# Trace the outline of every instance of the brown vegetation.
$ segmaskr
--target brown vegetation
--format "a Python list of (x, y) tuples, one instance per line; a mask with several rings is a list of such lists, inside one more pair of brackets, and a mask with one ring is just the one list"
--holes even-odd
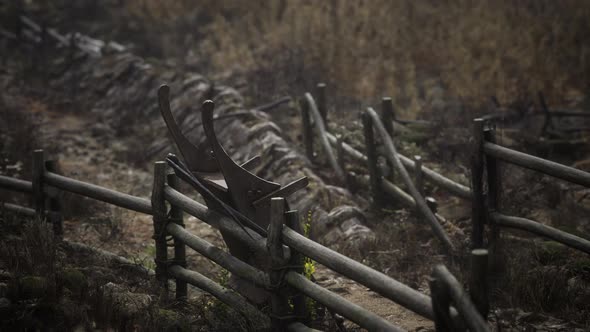
[[(451, 95), (479, 104), (493, 94), (503, 101), (512, 101), (533, 95), (540, 90), (544, 90), (555, 104), (579, 97), (590, 77), (590, 43), (585, 36), (589, 28), (590, 3), (583, 1), (455, 1), (442, 3), (438, 1), (271, 1), (202, 1), (197, 5), (190, 0), (171, 3), (148, 0), (127, 1), (130, 18), (143, 23), (146, 29), (154, 32), (166, 26), (158, 41), (164, 53), (178, 54), (178, 46), (185, 47), (183, 54), (189, 62), (195, 59), (213, 73), (228, 71), (269, 74), (262, 77), (251, 75), (247, 79), (256, 86), (248, 88), (260, 98), (282, 93), (286, 87), (290, 92), (310, 88), (310, 84), (321, 79), (333, 84), (339, 96), (355, 96), (360, 99), (374, 98), (383, 95), (392, 95), (408, 116), (415, 116), (422, 108), (420, 101), (429, 84), (441, 84)], [(179, 38), (184, 39), (181, 44), (175, 43)]]

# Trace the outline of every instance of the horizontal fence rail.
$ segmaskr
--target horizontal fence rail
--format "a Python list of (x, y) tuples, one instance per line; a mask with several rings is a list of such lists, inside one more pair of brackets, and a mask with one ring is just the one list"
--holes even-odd
[(89, 197), (108, 203), (131, 210), (151, 215), (153, 214), (150, 201), (147, 199), (137, 197), (99, 186), (70, 178), (49, 172), (45, 172), (44, 179), (48, 184), (63, 190), (75, 193), (80, 195)]
[(36, 215), (36, 211), (33, 209), (14, 204), (8, 203), (0, 203), (0, 210), (5, 209), (3, 210), (14, 212), (12, 213), (21, 214), (29, 217), (33, 217)]
[[(164, 162), (157, 162), (154, 169), (154, 180), (151, 200), (134, 196), (53, 173), (55, 162), (44, 162), (43, 151), (37, 149), (34, 154), (34, 181), (15, 180), (3, 176), (0, 187), (23, 192), (33, 187), (33, 192), (39, 199), (34, 210), (3, 202), (2, 208), (32, 216), (44, 216), (39, 212), (44, 210), (44, 199), (55, 199), (44, 195), (56, 191), (45, 189), (54, 188), (92, 198), (127, 209), (154, 216), (154, 238), (156, 242), (156, 278), (167, 291), (168, 276), (175, 278), (177, 283), (177, 298), (186, 297), (186, 283), (194, 285), (208, 292), (249, 317), (260, 314), (259, 310), (249, 304), (241, 294), (231, 291), (196, 272), (186, 269), (184, 245), (188, 246), (233, 273), (271, 292), (274, 299), (279, 297), (273, 293), (273, 272), (265, 272), (242, 261), (185, 230), (182, 220), (183, 211), (233, 236), (254, 251), (273, 255), (272, 267), (289, 266), (293, 253), (305, 256), (363, 285), (414, 312), (429, 319), (435, 319), (432, 301), (430, 297), (382, 273), (313, 241), (281, 223), (271, 222), (268, 240), (250, 229), (241, 227), (233, 220), (195, 201), (176, 190), (175, 178), (169, 176), (169, 186), (165, 182), (166, 174)], [(381, 317), (325, 289), (303, 276), (299, 270), (292, 269), (284, 274), (284, 281), (295, 290), (314, 299), (333, 311), (369, 330), (398, 331), (403, 330)], [(171, 261), (167, 258), (164, 234), (171, 235), (174, 242), (175, 259)], [(457, 326), (465, 326), (456, 309), (449, 306), (450, 320)], [(285, 327), (290, 330), (311, 330), (304, 326), (288, 323)], [(273, 197), (271, 207), (284, 205)], [(286, 221), (294, 216), (289, 212), (282, 212)], [(170, 214), (166, 213), (166, 200), (171, 206)], [(48, 217), (54, 215), (57, 211), (46, 211)], [(276, 319), (271, 320), (274, 327)]]
[[(352, 279), (418, 314), (433, 320), (433, 315), (429, 297), (382, 273), (374, 270), (365, 265), (321, 245), (311, 240), (289, 228), (285, 227), (282, 232), (282, 240), (287, 246), (345, 276)], [(239, 236), (241, 241), (247, 244), (254, 250), (261, 252), (266, 252), (265, 239), (253, 231), (249, 232), (255, 239), (248, 237), (234, 221), (214, 211), (167, 186), (164, 191), (167, 200), (197, 218), (206, 222), (215, 227), (231, 233), (232, 235)], [(283, 249), (287, 251), (288, 247)]]
[(590, 254), (590, 241), (574, 235), (529, 219), (511, 216), (507, 216), (499, 213), (492, 213), (490, 216), (494, 222), (501, 226), (523, 230), (554, 240), (568, 246)]
[(33, 187), (32, 182), (14, 178), (0, 175), (0, 186), (9, 190), (27, 193), (32, 193), (33, 191)]
[[(465, 199), (471, 199), (471, 192), (470, 188), (452, 180), (429, 168), (423, 166), (422, 168), (425, 178), (432, 182), (434, 184), (448, 191), (458, 197)], [(358, 162), (367, 163), (367, 157), (363, 153), (346, 143), (342, 143), (343, 150), (349, 157)], [(403, 165), (413, 171), (415, 170), (415, 162), (402, 154), (398, 153), (400, 159)], [(327, 133), (327, 137), (332, 145), (337, 145), (337, 139), (332, 133)], [(384, 171), (388, 168), (383, 167), (381, 172), (385, 173)]]
[(209, 293), (239, 312), (249, 319), (268, 327), (268, 323), (265, 324), (266, 316), (240, 295), (222, 286), (210, 279), (195, 271), (189, 270), (178, 265), (173, 265), (166, 270), (175, 278), (180, 279)]
[[(287, 272), (285, 279), (287, 283), (331, 309), (363, 327), (373, 330), (394, 331), (403, 331), (380, 317), (369, 311), (352, 303), (312, 282), (299, 274), (294, 272)], [(269, 277), (263, 272), (239, 260), (217, 248), (205, 241), (187, 232), (179, 226), (169, 223), (166, 228), (175, 238), (179, 239), (192, 248), (234, 273), (263, 287), (269, 287)], [(217, 224), (209, 223), (216, 228), (226, 223), (236, 224), (228, 218), (212, 211), (171, 188), (165, 188), (165, 194), (172, 204), (177, 205), (188, 213), (208, 223), (210, 219), (206, 215), (216, 214)], [(306, 251), (303, 246), (291, 245), (285, 240), (290, 237), (297, 243), (304, 242), (316, 243), (306, 238), (288, 227), (283, 227), (282, 235), (284, 243), (301, 253), (321, 263), (317, 255), (307, 255)], [(263, 243), (267, 241), (263, 238), (257, 241), (263, 245), (252, 245), (253, 249), (262, 252), (267, 252), (267, 247)], [(235, 235), (244, 232), (236, 226), (225, 229)], [(318, 244), (317, 247), (330, 251), (331, 250)], [(379, 273), (359, 263), (368, 270)], [(423, 296), (428, 299), (424, 294), (414, 291)], [(247, 236), (240, 239), (246, 240)], [(251, 231), (252, 234), (258, 234)]]
[[(205, 222), (214, 227), (229, 233), (237, 238), (251, 249), (260, 252), (266, 252), (266, 239), (247, 227), (244, 228), (249, 232), (247, 233), (231, 219), (210, 209), (206, 206), (195, 201), (181, 193), (167, 186), (164, 190), (166, 200), (193, 216)], [(291, 257), (290, 248), (283, 247), (285, 262)]]
[(483, 149), (486, 154), (490, 156), (516, 165), (543, 173), (557, 178), (588, 187), (590, 187), (590, 173), (585, 172), (575, 168), (569, 167), (564, 165), (507, 148), (491, 143), (483, 143)]
[(363, 327), (367, 328), (371, 331), (405, 331), (389, 322), (383, 318), (353, 303), (348, 301), (342, 297), (310, 281), (300, 274), (293, 272), (288, 272), (285, 277), (288, 284), (329, 308)]

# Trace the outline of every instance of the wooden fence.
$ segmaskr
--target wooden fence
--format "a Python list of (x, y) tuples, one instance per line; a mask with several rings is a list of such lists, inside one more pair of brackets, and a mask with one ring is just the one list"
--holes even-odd
[[(499, 161), (509, 163), (529, 169), (586, 187), (590, 187), (590, 173), (504, 147), (497, 145), (495, 135), (495, 123), (479, 118), (474, 120), (474, 137), (472, 161), (472, 181), (474, 188), (474, 197), (472, 201), (472, 242), (474, 248), (484, 248), (484, 236), (485, 224), (491, 228), (491, 233), (488, 238), (492, 247), (497, 238), (500, 226), (524, 230), (555, 241), (590, 254), (590, 241), (529, 219), (505, 215), (501, 213), (501, 176)], [(483, 192), (486, 187), (488, 192)]]
[[(484, 319), (454, 277), (442, 266), (435, 267), (431, 281), (433, 298), (421, 293), (400, 282), (315, 242), (302, 235), (297, 211), (285, 211), (284, 197), (271, 198), (270, 210), (271, 216), (267, 239), (250, 229), (246, 232), (231, 219), (195, 201), (178, 191), (178, 181), (174, 174), (167, 174), (165, 162), (155, 162), (151, 200), (137, 197), (60, 175), (55, 172), (55, 162), (44, 160), (43, 150), (36, 150), (33, 155), (33, 181), (31, 182), (0, 175), (0, 188), (32, 194), (34, 209), (6, 203), (2, 204), (3, 209), (53, 223), (56, 237), (61, 239), (62, 229), (61, 207), (59, 203), (60, 191), (71, 192), (131, 210), (153, 216), (155, 248), (156, 277), (161, 287), (167, 290), (169, 277), (176, 281), (176, 298), (180, 300), (187, 298), (187, 284), (191, 284), (208, 292), (250, 319), (264, 316), (256, 307), (248, 303), (243, 296), (218, 284), (195, 271), (186, 269), (186, 245), (234, 274), (268, 290), (271, 294), (271, 330), (312, 331), (305, 325), (310, 323), (305, 306), (304, 295), (311, 298), (362, 327), (372, 331), (401, 331), (403, 330), (375, 314), (308, 280), (302, 273), (302, 258), (307, 257), (363, 285), (385, 297), (424, 317), (434, 320), (439, 330), (467, 328), (473, 331), (488, 331)], [(266, 271), (261, 271), (185, 230), (183, 226), (183, 211), (207, 223), (236, 237), (254, 251), (268, 253), (271, 258), (271, 267)], [(473, 270), (472, 277), (481, 279), (473, 283), (472, 296), (485, 292), (485, 273)], [(174, 257), (168, 257), (166, 236), (173, 237)], [(292, 311), (287, 304), (290, 296), (295, 306)], [(482, 255), (474, 252), (473, 257)]]
[[(342, 173), (346, 173), (342, 161), (345, 155), (356, 161), (366, 163), (369, 175), (369, 184), (374, 202), (377, 206), (382, 206), (387, 195), (420, 212), (430, 223), (436, 235), (447, 247), (453, 248), (436, 221), (445, 219), (436, 213), (436, 204), (432, 199), (424, 198), (424, 178), (454, 195), (472, 201), (472, 248), (483, 248), (484, 225), (489, 224), (492, 228), (499, 226), (522, 229), (549, 238), (574, 248), (590, 253), (590, 241), (528, 219), (503, 215), (498, 210), (500, 198), (500, 184), (498, 160), (514, 164), (584, 186), (590, 187), (590, 173), (523, 153), (497, 145), (495, 139), (495, 126), (492, 121), (497, 117), (485, 117), (474, 120), (474, 141), (471, 162), (473, 190), (423, 166), (421, 156), (415, 156), (413, 160), (397, 152), (393, 143), (393, 131), (395, 119), (391, 98), (383, 98), (380, 118), (372, 108), (368, 108), (362, 115), (365, 141), (366, 155), (340, 140), (326, 130), (327, 125), (316, 123), (327, 120), (327, 106), (321, 104), (316, 106), (311, 95), (305, 94), (306, 102), (301, 104), (302, 116), (303, 138), (307, 156), (314, 160), (313, 147), (312, 118), (321, 140), (327, 140), (334, 146), (339, 154), (336, 159), (340, 161), (338, 167)], [(410, 195), (390, 181), (394, 170), (400, 173)], [(326, 102), (326, 84), (318, 84), (318, 100)], [(379, 154), (384, 155), (388, 161), (388, 167), (379, 167), (377, 161)], [(374, 138), (374, 126), (381, 137), (384, 147), (378, 147)], [(580, 112), (550, 112), (562, 116), (582, 116)], [(414, 174), (413, 182), (409, 177), (404, 168), (411, 170)], [(549, 111), (543, 101), (545, 117)], [(433, 209), (434, 219), (426, 207)], [(327, 151), (333, 147), (321, 146)], [(309, 118), (309, 111), (316, 116)], [(318, 108), (323, 110), (320, 118)], [(484, 188), (488, 188), (488, 192), (484, 194)]]
[[(436, 203), (428, 198), (424, 198), (423, 181), (427, 179), (452, 194), (471, 201), (472, 207), (472, 221), (471, 244), (472, 248), (471, 297), (481, 316), (487, 317), (489, 306), (485, 279), (488, 271), (487, 246), (494, 254), (499, 251), (497, 240), (499, 236), (499, 228), (504, 227), (524, 230), (555, 241), (590, 254), (590, 241), (585, 239), (529, 219), (500, 214), (501, 183), (499, 167), (500, 160), (590, 188), (590, 173), (510, 149), (496, 144), (494, 117), (479, 118), (474, 120), (472, 156), (471, 161), (471, 175), (472, 189), (457, 183), (438, 173), (423, 166), (420, 156), (415, 156), (413, 160), (398, 153), (393, 143), (393, 124), (395, 120), (391, 98), (383, 98), (382, 103), (381, 118), (371, 107), (361, 114), (364, 131), (366, 154), (360, 152), (328, 132), (326, 124), (316, 125), (318, 135), (329, 141), (332, 146), (321, 145), (326, 150), (335, 148), (338, 154), (339, 168), (346, 174), (343, 162), (345, 155), (353, 160), (367, 164), (369, 176), (368, 181), (364, 181), (370, 188), (374, 204), (378, 207), (384, 205), (387, 195), (409, 207), (418, 210), (430, 223), (435, 234), (447, 248), (452, 249), (452, 245), (436, 221), (445, 219), (436, 212)], [(304, 148), (309, 159), (314, 162), (312, 121), (326, 121), (326, 105), (320, 106), (324, 111), (321, 118), (317, 116), (310, 117), (308, 112), (319, 113), (311, 95), (306, 94), (305, 98), (307, 102), (301, 103), (301, 108)], [(399, 172), (410, 194), (391, 182), (393, 170)], [(388, 162), (387, 167), (379, 166), (376, 160), (380, 154), (384, 154)], [(378, 147), (374, 135), (374, 126), (381, 137), (384, 147)], [(582, 116), (580, 112), (556, 113), (560, 116)], [(485, 225), (489, 226), (488, 245), (484, 244)], [(317, 93), (324, 95), (317, 99), (325, 101), (325, 84)], [(431, 283), (431, 293), (437, 295), (436, 284)], [(414, 172), (413, 182), (405, 168)], [(545, 117), (550, 117), (545, 104)], [(425, 207), (432, 209), (436, 218)], [(446, 296), (438, 296), (444, 300)]]

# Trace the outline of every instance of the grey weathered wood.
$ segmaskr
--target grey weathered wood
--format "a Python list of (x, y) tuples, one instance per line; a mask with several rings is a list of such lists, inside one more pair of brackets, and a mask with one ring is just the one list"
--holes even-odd
[[(465, 199), (471, 199), (471, 192), (470, 188), (454, 181), (442, 175), (427, 167), (423, 167), (424, 177), (426, 178), (434, 184), (441, 187), (458, 197)], [(359, 162), (366, 163), (367, 161), (367, 157), (357, 150), (348, 144), (344, 143), (343, 148), (346, 154), (353, 159)], [(412, 170), (415, 168), (414, 161), (407, 157), (401, 154), (398, 154), (403, 165)], [(332, 133), (325, 133), (332, 146), (337, 144), (337, 139)], [(386, 167), (382, 167), (381, 169), (384, 175), (391, 171)]]
[(340, 167), (337, 162), (336, 157), (334, 153), (326, 135), (326, 131), (324, 123), (318, 110), (315, 102), (313, 98), (310, 93), (305, 93), (305, 98), (309, 106), (309, 110), (314, 120), (314, 124), (319, 136), (320, 142), (327, 156), (328, 161), (335, 173), (338, 178), (343, 182), (345, 181), (344, 175), (344, 171)]
[(491, 213), (491, 219), (500, 226), (524, 230), (553, 240), (568, 246), (590, 254), (590, 241), (588, 240), (537, 222), (529, 219), (511, 216), (507, 216), (499, 213)]
[(205, 240), (189, 232), (182, 227), (174, 223), (169, 223), (166, 227), (166, 231), (171, 235), (179, 242), (183, 243), (232, 273), (253, 283), (258, 286), (266, 288), (270, 287), (270, 283), (269, 276), (265, 273), (257, 269), (235, 257)]
[(422, 160), (421, 156), (416, 155), (414, 158), (415, 167), (414, 170), (414, 180), (418, 191), (423, 197), (425, 194), (423, 178), (423, 173)]
[(430, 293), (431, 293), (432, 305), (434, 312), (434, 320), (436, 332), (454, 332), (455, 328), (454, 328), (452, 319), (450, 315), (451, 299), (447, 288), (443, 285), (441, 281), (431, 277), (429, 281)]
[(167, 233), (165, 227), (168, 221), (166, 202), (164, 195), (164, 190), (166, 182), (166, 162), (159, 161), (154, 163), (154, 172), (151, 202), (153, 213), (153, 238), (155, 241), (155, 249), (156, 279), (158, 280), (163, 292), (163, 300), (167, 302), (168, 284), (167, 268), (168, 262), (168, 258), (166, 237)]
[[(293, 308), (293, 314), (303, 321), (303, 323), (308, 324), (311, 320), (310, 314), (307, 309), (306, 302), (306, 295), (299, 293), (292, 296)], [(305, 233), (299, 219), (299, 214), (297, 210), (292, 210), (285, 213), (287, 226), (299, 234)], [(300, 253), (292, 249), (291, 258), (288, 265), (294, 266), (293, 271), (302, 274), (304, 270), (305, 257)]]
[[(63, 236), (63, 219), (62, 208), (61, 191), (55, 189), (49, 196), (48, 208), (49, 212), (46, 217), (48, 218), (52, 224), (54, 234), (57, 238), (61, 239)], [(46, 170), (49, 172), (57, 173), (57, 162), (53, 160), (48, 160), (50, 161), (46, 161)]]
[(345, 182), (341, 184), (352, 190), (351, 185), (350, 177), (349, 174), (346, 169), (345, 164), (345, 155), (342, 138), (339, 134), (337, 138), (336, 150), (337, 162), (339, 166), (343, 171), (345, 174)]
[[(487, 198), (490, 212), (500, 209), (500, 200), (501, 190), (500, 173), (499, 164), (495, 158), (487, 156), (486, 161), (486, 167), (488, 190)], [(484, 129), (483, 134), (483, 138), (486, 143), (496, 144), (495, 125), (489, 124), (488, 123), (488, 127)]]
[(315, 160), (313, 145), (313, 133), (309, 111), (309, 106), (306, 100), (302, 99), (300, 101), (301, 118), (302, 124), (302, 138), (305, 150), (306, 155), (309, 161), (313, 163)]
[(323, 246), (307, 238), (288, 228), (284, 228), (283, 233), (283, 242), (292, 248), (321, 264), (331, 269), (368, 287), (374, 291), (415, 312), (425, 317), (432, 319), (433, 315), (429, 297), (388, 276), (352, 259)]
[(181, 279), (209, 293), (241, 314), (249, 321), (253, 323), (257, 327), (264, 329), (268, 329), (270, 326), (268, 317), (262, 313), (244, 298), (238, 294), (218, 284), (197, 272), (189, 270), (177, 265), (169, 267), (169, 271), (170, 275), (176, 278)]
[(414, 199), (416, 203), (418, 211), (423, 215), (430, 225), (434, 233), (443, 244), (447, 250), (454, 251), (454, 246), (449, 237), (439, 223), (436, 217), (428, 207), (425, 201), (416, 188), (407, 171), (401, 162), (391, 138), (387, 133), (376, 112), (371, 108), (367, 108), (367, 114), (371, 117), (376, 128), (382, 137), (384, 145), (388, 153), (386, 156), (395, 167), (406, 186), (409, 192)]
[(152, 215), (152, 208), (149, 200), (122, 193), (116, 191), (92, 184), (73, 179), (53, 173), (46, 172), (44, 176), (45, 182), (47, 184), (61, 189), (67, 191), (92, 198), (118, 206), (131, 210)]
[(281, 287), (283, 272), (285, 259), (283, 255), (281, 236), (283, 227), (285, 223), (285, 199), (281, 197), (273, 197), (270, 201), (270, 211), (269, 228), (267, 240), (267, 249), (271, 259), (271, 265), (268, 273), (270, 278), (270, 282), (272, 286), (271, 299), (271, 325), (273, 330), (277, 331), (284, 330), (286, 326), (283, 318), (289, 314), (289, 307), (288, 298), (281, 291)]
[(382, 189), (383, 183), (382, 185), (383, 179), (377, 165), (377, 159), (376, 144), (374, 138), (372, 119), (366, 114), (362, 112), (361, 117), (363, 125), (363, 131), (366, 150), (367, 164), (369, 175), (371, 194), (375, 207), (379, 208), (384, 205), (384, 197)]
[(316, 86), (316, 94), (317, 104), (318, 110), (324, 123), (326, 128), (330, 127), (329, 126), (328, 121), (327, 99), (326, 101), (326, 84), (324, 83), (318, 83)]
[(590, 173), (578, 169), (540, 158), (491, 143), (484, 143), (483, 148), (486, 155), (526, 168), (540, 172), (557, 178), (588, 187), (590, 187)]
[[(447, 190), (451, 193), (458, 197), (466, 199), (471, 199), (471, 192), (470, 188), (454, 181), (426, 167), (423, 167), (424, 178), (427, 178), (435, 184)], [(411, 169), (415, 169), (415, 165), (413, 161), (409, 158), (400, 154), (399, 153), (399, 157), (403, 165)]]
[(487, 324), (471, 301), (468, 295), (464, 291), (457, 279), (452, 275), (444, 265), (437, 265), (434, 269), (433, 274), (433, 278), (442, 283), (447, 289), (453, 302), (460, 314), (464, 319), (466, 326), (473, 332), (486, 332), (490, 330)]
[[(505, 263), (502, 257), (502, 245), (500, 239), (500, 227), (494, 222), (488, 218), (489, 214), (501, 210), (501, 175), (499, 165), (500, 164), (496, 158), (486, 155), (485, 160), (487, 179), (487, 193), (486, 197), (487, 201), (486, 221), (489, 227), (488, 240), (488, 248), (491, 254), (492, 271), (502, 270)], [(483, 143), (489, 143), (496, 144), (495, 126), (492, 122), (488, 122), (483, 131)]]
[(14, 213), (24, 215), (30, 217), (35, 217), (36, 213), (34, 209), (29, 208), (14, 204), (0, 202), (0, 210), (3, 210), (10, 211)]
[(381, 118), (383, 122), (385, 128), (388, 134), (392, 137), (394, 136), (394, 132), (393, 123), (395, 116), (393, 108), (392, 97), (383, 97), (381, 105)]
[(473, 120), (473, 139), (471, 155), (471, 177), (472, 199), (472, 225), (471, 242), (472, 248), (483, 248), (484, 244), (483, 244), (485, 224), (485, 206), (483, 189), (484, 187), (484, 179), (483, 175), (484, 171), (484, 157), (482, 148), (483, 140), (483, 130), (484, 120), (479, 118)]
[(286, 281), (293, 287), (319, 302), (335, 312), (358, 324), (358, 325), (371, 331), (405, 331), (394, 325), (383, 318), (353, 303), (348, 301), (340, 296), (327, 290), (320, 286), (315, 284), (300, 274), (290, 271), (285, 276)]
[[(247, 233), (232, 219), (226, 217), (221, 214), (209, 209), (205, 206), (195, 201), (170, 187), (164, 189), (166, 200), (172, 204), (177, 206), (189, 214), (214, 227), (229, 233), (248, 246), (252, 250), (267, 253), (266, 244), (266, 240), (256, 232), (246, 227)], [(283, 249), (285, 251), (284, 256), (286, 260), (290, 258), (290, 249), (284, 246)]]
[[(175, 239), (174, 242), (174, 259), (175, 263), (185, 268), (187, 267), (186, 256), (186, 247), (184, 243)], [(184, 228), (183, 211), (177, 206), (170, 204), (169, 217), (169, 221), (181, 228)], [(179, 279), (175, 279), (176, 285), (175, 289), (176, 295), (176, 299), (182, 301), (188, 299), (188, 294), (187, 283)], [(167, 182), (170, 187), (175, 189), (179, 189), (179, 178), (174, 174), (167, 174)]]
[(408, 194), (399, 187), (385, 179), (382, 179), (382, 190), (389, 195), (393, 197), (398, 201), (399, 201), (404, 205), (414, 209), (416, 208), (415, 200)]
[(33, 187), (32, 182), (28, 181), (0, 175), (0, 188), (6, 189), (8, 190), (21, 192), (28, 193), (33, 193)]
[[(395, 118), (392, 99), (391, 97), (383, 97), (381, 105), (381, 118), (385, 128), (390, 137), (393, 138), (394, 136), (394, 129), (393, 122)], [(395, 169), (393, 165), (388, 160), (389, 171), (390, 169), (390, 173), (387, 178), (393, 183), (395, 183)]]
[(487, 320), (489, 309), (488, 284), (488, 251), (484, 249), (475, 249), (471, 251), (470, 285), (469, 290), (471, 299), (482, 317)]
[(33, 172), (32, 176), (33, 198), (34, 207), (36, 212), (36, 217), (40, 220), (45, 220), (45, 199), (46, 199), (43, 187), (44, 185), (44, 175), (45, 169), (44, 150), (35, 150), (33, 153), (32, 172)]
[[(335, 271), (370, 288), (374, 291), (386, 297), (420, 315), (432, 319), (433, 315), (429, 297), (388, 276), (352, 259), (323, 246), (307, 238), (288, 227), (284, 227), (282, 233), (283, 243), (302, 254)], [(266, 252), (265, 239), (253, 231), (248, 232), (254, 239), (245, 234), (237, 224), (232, 220), (187, 197), (171, 188), (167, 187), (164, 191), (167, 200), (171, 203), (179, 206), (186, 212), (202, 220), (215, 227), (226, 231), (237, 237), (244, 243), (257, 252)], [(451, 310), (454, 320), (459, 321), (455, 311)], [(290, 257), (290, 253), (285, 253), (285, 257)], [(282, 250), (287, 250), (284, 246)]]

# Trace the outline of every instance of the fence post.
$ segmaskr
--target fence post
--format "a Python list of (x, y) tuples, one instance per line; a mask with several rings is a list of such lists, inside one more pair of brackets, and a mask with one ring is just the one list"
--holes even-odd
[[(485, 162), (487, 177), (487, 188), (488, 186), (486, 217), (489, 226), (488, 245), (492, 255), (492, 265), (495, 269), (500, 268), (503, 264), (501, 257), (500, 259), (501, 246), (499, 241), (500, 233), (500, 229), (493, 219), (489, 217), (489, 213), (499, 210), (500, 206), (501, 192), (501, 184), (499, 162), (493, 157), (486, 155)], [(488, 122), (482, 133), (484, 142), (496, 143), (495, 128), (495, 124)]]
[[(303, 323), (307, 325), (311, 321), (306, 304), (306, 297), (301, 293), (297, 293), (292, 297), (293, 305), (293, 312), (296, 317), (301, 318)], [(285, 213), (287, 226), (303, 236), (304, 232), (299, 219), (299, 214), (297, 210), (292, 210)], [(294, 271), (303, 275), (304, 269), (304, 256), (299, 252), (292, 250), (291, 255), (291, 259), (289, 263), (292, 266), (297, 266)]]
[(473, 119), (473, 137), (471, 161), (471, 174), (472, 196), (472, 236), (471, 234), (472, 249), (483, 248), (483, 242), (485, 222), (485, 209), (483, 188), (484, 182), (483, 176), (484, 170), (483, 165), (484, 161), (483, 142), (483, 126), (484, 122), (482, 118)]
[(43, 181), (44, 175), (45, 170), (44, 151), (40, 149), (33, 151), (32, 173), (33, 197), (33, 202), (35, 209), (36, 213), (36, 217), (39, 221), (43, 221), (45, 218), (45, 203), (46, 197), (45, 197)]
[(484, 249), (476, 249), (471, 251), (471, 257), (470, 290), (470, 296), (474, 304), (478, 311), (485, 320), (487, 320), (489, 309), (488, 286), (487, 272), (488, 270), (488, 251)]
[(302, 138), (304, 145), (306, 155), (308, 159), (311, 163), (314, 163), (315, 159), (313, 147), (313, 134), (310, 116), (309, 111), (309, 106), (306, 100), (304, 98), (299, 101), (301, 111), (302, 131)]
[[(186, 257), (186, 247), (183, 242), (175, 239), (174, 242), (174, 259), (176, 264), (184, 268), (187, 268)], [(169, 214), (169, 221), (175, 223), (183, 228), (185, 227), (183, 219), (183, 210), (176, 206), (171, 204)], [(188, 295), (187, 282), (177, 279), (176, 280), (176, 300), (183, 301), (187, 299)], [(174, 174), (168, 174), (167, 179), (168, 185), (175, 190), (179, 190), (179, 184), (178, 177)]]
[[(386, 131), (393, 140), (394, 134), (394, 129), (393, 122), (395, 118), (393, 107), (392, 98), (390, 97), (382, 97), (381, 114), (381, 118)], [(395, 169), (392, 163), (388, 159), (387, 163), (390, 171), (389, 178), (392, 183), (395, 183), (394, 180)]]
[(151, 202), (152, 207), (154, 232), (153, 237), (155, 241), (155, 250), (156, 278), (161, 290), (161, 301), (167, 302), (168, 298), (168, 286), (167, 267), (168, 261), (166, 237), (165, 227), (167, 222), (167, 212), (164, 192), (166, 177), (166, 162), (159, 161), (154, 163), (154, 175)]
[(448, 290), (441, 281), (433, 277), (430, 277), (429, 282), (432, 304), (434, 315), (435, 328), (436, 332), (454, 332), (452, 320), (450, 313), (451, 298)]
[[(49, 212), (48, 216), (48, 220), (52, 223), (54, 234), (57, 238), (61, 239), (63, 236), (63, 225), (62, 202), (61, 197), (62, 191), (57, 188), (51, 187), (49, 194), (49, 204), (48, 208)], [(57, 173), (57, 162), (54, 160), (50, 160), (45, 163), (46, 170), (49, 172)]]
[(424, 197), (425, 189), (424, 191), (423, 173), (422, 164), (422, 160), (421, 156), (417, 155), (415, 156), (414, 157), (415, 166), (414, 175), (415, 181), (415, 185), (420, 194)]
[(271, 300), (271, 322), (273, 331), (284, 331), (286, 326), (285, 318), (289, 311), (289, 306), (287, 297), (281, 291), (285, 266), (283, 266), (283, 254), (281, 236), (285, 219), (285, 199), (281, 197), (272, 197), (270, 204), (270, 221), (267, 242), (267, 248), (271, 261), (271, 265), (269, 273), (270, 281), (272, 287)]
[(377, 163), (377, 154), (374, 136), (372, 120), (369, 115), (364, 112), (361, 115), (363, 126), (366, 150), (367, 150), (367, 158), (370, 181), (370, 185), (373, 198), (373, 204), (377, 207), (383, 206), (382, 180)]
[(327, 116), (328, 114), (327, 108), (326, 91), (326, 84), (324, 83), (318, 83), (316, 87), (317, 101), (318, 110), (321, 116), (327, 130), (329, 127)]
[(342, 170), (344, 174), (344, 179), (345, 183), (342, 184), (349, 188), (349, 190), (353, 191), (349, 174), (346, 169), (345, 166), (345, 155), (343, 141), (341, 135), (337, 134), (336, 137), (337, 138), (336, 147), (337, 162), (339, 166)]

